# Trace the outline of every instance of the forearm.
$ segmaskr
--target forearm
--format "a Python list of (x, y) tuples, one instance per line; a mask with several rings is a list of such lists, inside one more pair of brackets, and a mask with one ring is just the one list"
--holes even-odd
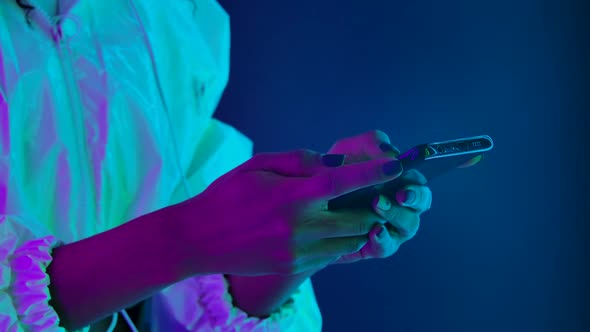
[(191, 276), (183, 267), (183, 251), (176, 242), (173, 225), (168, 219), (173, 217), (169, 207), (140, 217), (108, 231), (80, 241), (53, 249), (53, 260), (47, 269), (50, 279), (49, 289), (51, 297), (50, 305), (54, 307), (60, 317), (61, 325), (69, 330), (80, 328), (151, 296), (165, 287)]
[(235, 305), (250, 315), (262, 318), (267, 317), (278, 309), (282, 305), (286, 302), (305, 280), (313, 275), (318, 270), (314, 270), (294, 275), (275, 275), (257, 276), (253, 277), (249, 276), (239, 276), (231, 275), (227, 276), (230, 288), (230, 292), (234, 300)]

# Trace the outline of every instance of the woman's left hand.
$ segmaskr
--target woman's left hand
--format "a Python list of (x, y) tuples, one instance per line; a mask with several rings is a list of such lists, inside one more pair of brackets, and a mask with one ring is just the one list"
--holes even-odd
[[(430, 209), (432, 200), (432, 193), (426, 185), (426, 179), (416, 171), (409, 171), (396, 180), (406, 184), (396, 194), (395, 201), (391, 202), (388, 198), (382, 195), (375, 197), (372, 211), (383, 219), (384, 224), (376, 223), (368, 235), (370, 239), (358, 252), (339, 257), (334, 263), (350, 263), (365, 259), (389, 257), (397, 251), (401, 244), (415, 236), (419, 227), (421, 214)], [(376, 158), (391, 157), (396, 157), (400, 154), (399, 150), (392, 146), (389, 137), (383, 131), (375, 130), (356, 136), (340, 140), (334, 144), (328, 153), (346, 155), (345, 164), (354, 163)]]

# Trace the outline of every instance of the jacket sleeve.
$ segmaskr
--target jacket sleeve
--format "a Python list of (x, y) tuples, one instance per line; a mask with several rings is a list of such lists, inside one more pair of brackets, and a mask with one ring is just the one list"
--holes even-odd
[(248, 314), (232, 304), (232, 297), (228, 290), (228, 283), (225, 277), (221, 275), (210, 275), (210, 276), (190, 278), (167, 288), (152, 298), (151, 315), (152, 319), (151, 326), (151, 332), (175, 331), (179, 332), (200, 331), (242, 331), (246, 332), (279, 331), (293, 332), (304, 331), (314, 332), (321, 331), (322, 320), (310, 279), (307, 279), (286, 303), (270, 316), (264, 319), (248, 316)]
[(59, 326), (59, 319), (57, 313), (48, 303), (50, 298), (48, 289), (49, 278), (45, 271), (52, 259), (51, 250), (62, 243), (53, 236), (47, 236), (38, 238), (27, 227), (25, 222), (17, 216), (10, 216), (0, 213), (0, 331), (66, 331)]
[(51, 252), (53, 248), (63, 243), (51, 235), (32, 217), (12, 210), (18, 200), (18, 196), (10, 182), (10, 155), (8, 111), (7, 104), (3, 93), (0, 97), (0, 331), (18, 332), (23, 331), (66, 331), (59, 326), (58, 316), (54, 309), (48, 304), (50, 298), (48, 289), (49, 278), (46, 272), (46, 268), (52, 260)]

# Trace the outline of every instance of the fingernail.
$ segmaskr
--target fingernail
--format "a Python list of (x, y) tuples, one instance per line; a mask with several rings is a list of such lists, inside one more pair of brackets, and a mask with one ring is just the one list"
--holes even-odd
[(338, 167), (343, 165), (345, 157), (345, 155), (341, 154), (326, 154), (322, 156), (322, 162), (324, 166), (331, 167)]
[(389, 176), (401, 173), (403, 169), (401, 163), (397, 160), (393, 160), (389, 162), (388, 162), (383, 165), (383, 171), (385, 175)]
[(388, 143), (384, 142), (385, 143), (381, 143), (379, 146), (382, 151), (386, 153), (393, 152), (398, 155), (400, 154), (400, 151), (397, 149), (392, 145)]
[(381, 195), (379, 195), (376, 199), (377, 201), (375, 205), (375, 207), (383, 211), (387, 211), (391, 209), (391, 202), (385, 196)]
[(410, 205), (413, 204), (416, 198), (416, 193), (412, 190), (404, 190), (396, 193), (396, 198), (400, 204)]
[(388, 143), (384, 142), (385, 143), (381, 143), (379, 147), (384, 152), (389, 152), (394, 151), (394, 149), (392, 145)]

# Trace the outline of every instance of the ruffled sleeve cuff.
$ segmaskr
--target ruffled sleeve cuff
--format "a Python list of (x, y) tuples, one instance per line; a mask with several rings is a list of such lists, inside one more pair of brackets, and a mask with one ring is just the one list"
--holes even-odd
[[(22, 330), (31, 331), (66, 331), (59, 324), (59, 319), (57, 313), (49, 304), (50, 296), (48, 286), (50, 282), (46, 270), (52, 259), (51, 253), (53, 249), (63, 243), (51, 235), (29, 241), (16, 250), (8, 260), (11, 272), (11, 281), (6, 292), (12, 297), (12, 304), (2, 303), (2, 308), (12, 310), (10, 323), (2, 322), (1, 326), (8, 326), (10, 331)], [(11, 300), (4, 298), (2, 302)]]
[(154, 297), (152, 315), (155, 324), (153, 331), (213, 331), (220, 332), (239, 331), (246, 332), (279, 331), (297, 332), (301, 331), (310, 332), (321, 331), (322, 319), (313, 290), (310, 279), (308, 279), (292, 294), (291, 298), (276, 311), (267, 318), (252, 317), (239, 308), (234, 306), (232, 297), (229, 291), (229, 283), (223, 275), (211, 275), (190, 278), (169, 287)]
[(229, 291), (229, 284), (227, 279), (221, 275), (206, 276), (208, 277), (199, 278), (201, 289), (205, 291), (202, 296), (202, 303), (204, 307), (205, 315), (208, 319), (212, 327), (219, 328), (224, 331), (222, 327), (226, 326), (233, 327), (234, 330), (245, 331), (283, 331), (292, 324), (296, 309), (295, 303), (300, 294), (300, 290), (296, 291), (289, 300), (267, 318), (263, 319), (256, 317), (251, 317), (244, 311), (233, 305), (233, 299)]

